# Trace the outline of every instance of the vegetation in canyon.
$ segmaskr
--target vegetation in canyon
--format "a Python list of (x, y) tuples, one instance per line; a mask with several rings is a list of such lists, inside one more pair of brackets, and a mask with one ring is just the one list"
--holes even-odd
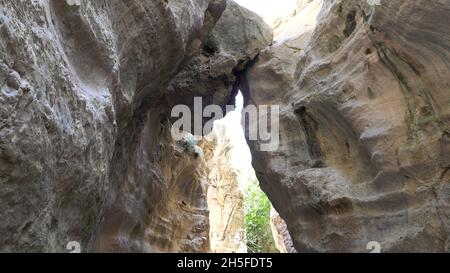
[(244, 209), (245, 219), (244, 221), (245, 225), (247, 249), (249, 253), (271, 253), (278, 252), (275, 245), (270, 225), (270, 216), (271, 204), (267, 196), (259, 187), (259, 183), (256, 178), (249, 182), (244, 191)]

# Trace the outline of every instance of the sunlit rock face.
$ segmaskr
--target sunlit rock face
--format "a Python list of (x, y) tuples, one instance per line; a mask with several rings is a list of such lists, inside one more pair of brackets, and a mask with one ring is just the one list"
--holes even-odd
[[(324, 0), (297, 0), (295, 4), (292, 4), (288, 14), (284, 14), (274, 21), (271, 25), (274, 31), (274, 41), (280, 43), (287, 43), (287, 39), (293, 38), (297, 40), (302, 40), (303, 42), (307, 42), (316, 25), (316, 19), (318, 14), (322, 7)], [(295, 47), (295, 45), (291, 45), (291, 47)], [(302, 49), (300, 45), (299, 49)]]
[(235, 99), (235, 107), (233, 111), (228, 112), (225, 118), (215, 121), (213, 129), (211, 133), (198, 144), (204, 152), (204, 160), (199, 167), (204, 175), (208, 185), (207, 200), (209, 211), (211, 253), (240, 253), (247, 252), (247, 236), (245, 233), (247, 226), (245, 223), (244, 207), (249, 204), (245, 202), (244, 191), (255, 177), (255, 173), (251, 164), (251, 154), (245, 138), (244, 131), (241, 125), (241, 113), (244, 102), (244, 98), (240, 92)]
[(204, 161), (202, 166), (208, 186), (207, 195), (207, 202), (209, 210), (210, 236), (211, 253), (239, 253), (246, 252), (245, 232), (244, 221), (244, 197), (239, 185), (239, 178), (240, 172), (232, 163), (232, 154), (235, 148), (231, 140), (228, 136), (229, 132), (226, 125), (226, 120), (220, 120), (215, 123), (214, 128), (208, 138), (202, 141), (200, 145), (204, 152)]
[[(34, 251), (63, 252), (69, 241), (79, 241), (82, 251), (181, 251), (186, 252), (209, 251), (209, 233), (205, 183), (197, 172), (201, 156), (197, 148), (191, 150), (189, 141), (174, 141), (170, 133), (170, 109), (175, 104), (190, 101), (195, 94), (189, 87), (201, 86), (202, 77), (193, 79), (183, 69), (195, 70), (221, 84), (206, 86), (202, 94), (215, 97), (224, 105), (231, 92), (236, 72), (271, 42), (271, 31), (262, 21), (244, 20), (243, 16), (255, 16), (246, 10), (222, 0), (156, 0), (134, 1), (43, 0), (39, 1), (0, 1), (0, 203), (3, 209), (0, 215), (0, 251)], [(210, 51), (211, 40), (218, 47)], [(234, 28), (233, 22), (243, 22)], [(210, 69), (215, 72), (202, 73)]]
[(272, 206), (270, 214), (270, 225), (272, 232), (276, 248), (277, 248), (280, 253), (297, 253), (297, 252), (293, 245), (292, 239), (289, 232), (286, 224), (284, 220), (280, 216)]
[(288, 35), (261, 53), (257, 62), (248, 73), (251, 101), (256, 104), (280, 104), (282, 108), (280, 120), (280, 146), (276, 152), (263, 152), (257, 142), (250, 142), (254, 160), (254, 166), (262, 187), (287, 225), (295, 247), (300, 252), (327, 252), (332, 251), (367, 252), (367, 242), (376, 241), (381, 244), (381, 251), (428, 251), (437, 252), (450, 251), (449, 234), (450, 170), (449, 151), (450, 147), (449, 42), (450, 30), (447, 23), (450, 13), (448, 1), (381, 1), (381, 5), (370, 5), (368, 1), (342, 0), (338, 1), (324, 0), (317, 22), (307, 22), (316, 25), (314, 32), (308, 28), (306, 32)]

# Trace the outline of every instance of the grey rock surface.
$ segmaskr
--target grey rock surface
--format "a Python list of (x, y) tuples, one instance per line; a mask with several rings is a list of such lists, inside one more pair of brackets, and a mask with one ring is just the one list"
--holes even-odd
[(316, 22), (304, 22), (300, 21), (284, 22), (288, 29), (298, 29), (307, 25), (304, 32), (278, 30), (284, 37), (261, 53), (258, 62), (248, 72), (251, 101), (258, 105), (281, 104), (279, 150), (272, 152), (261, 151), (259, 142), (251, 142), (255, 169), (262, 186), (280, 215), (286, 222), (295, 247), (300, 252), (370, 252), (365, 248), (370, 241), (380, 242), (382, 252), (440, 252), (449, 251), (450, 174), (447, 154), (450, 125), (449, 65), (450, 57), (450, 33), (447, 24), (450, 13), (449, 1), (382, 1), (381, 5), (371, 5), (366, 1), (339, 0), (333, 1), (324, 0)]
[[(79, 241), (83, 251), (208, 251), (208, 210), (202, 200), (203, 192), (202, 184), (195, 181), (195, 156), (184, 149), (183, 143), (174, 142), (168, 133), (170, 106), (163, 97), (171, 81), (200, 51), (227, 4), (220, 0), (200, 0), (90, 1), (86, 0), (8, 1), (0, 1), (0, 203), (4, 209), (0, 214), (0, 250), (10, 252), (63, 252), (68, 241)], [(254, 45), (243, 40), (244, 52), (228, 52), (231, 61), (254, 57)], [(225, 66), (228, 71), (221, 71), (222, 60), (211, 66), (219, 73), (231, 74), (234, 64)], [(190, 208), (179, 208), (180, 202)], [(261, 48), (267, 45), (263, 40)]]

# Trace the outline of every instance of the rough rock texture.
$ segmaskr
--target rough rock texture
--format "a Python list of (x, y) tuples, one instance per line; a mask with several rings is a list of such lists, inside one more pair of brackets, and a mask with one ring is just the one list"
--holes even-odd
[[(235, 79), (234, 71), (255, 57), (259, 50), (270, 43), (272, 36), (271, 30), (253, 14), (228, 0), (225, 4), (217, 3), (215, 7), (224, 10), (210, 34), (206, 36), (200, 52), (190, 60), (185, 62), (184, 67), (171, 80), (161, 99), (157, 100), (155, 105), (147, 105), (146, 109), (156, 108), (134, 120), (125, 131), (126, 133), (117, 145), (115, 163), (111, 179), (120, 181), (121, 187), (114, 205), (107, 213), (95, 249), (101, 251), (189, 252), (202, 252), (209, 251), (210, 244), (208, 239), (209, 225), (206, 193), (207, 179), (196, 162), (200, 161), (201, 153), (186, 156), (177, 154), (177, 149), (172, 147), (172, 138), (169, 133), (171, 125), (170, 111), (174, 105), (183, 104), (193, 108), (193, 96), (205, 96), (204, 104), (214, 103), (225, 105), (232, 90)], [(244, 16), (254, 16), (255, 20), (242, 23), (238, 31), (228, 28), (236, 21), (245, 21)], [(213, 41), (217, 48), (211, 55), (204, 52)], [(226, 36), (232, 32), (234, 39), (217, 38)], [(192, 141), (185, 141), (181, 146), (192, 145)], [(234, 43), (239, 43), (239, 49), (232, 47)]]
[(202, 97), (203, 107), (212, 104), (219, 105), (232, 104), (237, 91), (234, 87), (239, 75), (253, 59), (257, 56), (260, 51), (268, 46), (272, 41), (273, 36), (272, 31), (256, 14), (240, 6), (233, 1), (229, 0), (221, 17), (214, 28), (208, 36), (200, 54), (193, 58), (177, 76), (172, 80), (165, 97), (169, 105), (183, 104), (192, 107), (194, 101), (193, 97)]
[(276, 248), (282, 253), (295, 253), (297, 252), (293, 245), (292, 239), (290, 235), (286, 224), (284, 220), (280, 216), (272, 206), (270, 214), (270, 225), (272, 232)]
[[(164, 188), (158, 185), (162, 175), (156, 168), (151, 173), (149, 161), (132, 161), (141, 155), (134, 149), (146, 144), (158, 146), (159, 131), (142, 126), (148, 118), (159, 123), (158, 111), (148, 112), (150, 106), (161, 94), (184, 60), (192, 54), (201, 33), (212, 27), (209, 1), (74, 1), (51, 0), (47, 1), (0, 1), (0, 80), (1, 85), (0, 166), (0, 198), (3, 209), (0, 216), (1, 251), (64, 251), (67, 241), (79, 241), (83, 252), (90, 250), (94, 244), (101, 217), (124, 187), (131, 191), (124, 207), (135, 217), (142, 217), (145, 199), (147, 203)], [(156, 158), (156, 149), (149, 157)]]
[(246, 252), (244, 217), (244, 199), (243, 194), (239, 186), (239, 170), (232, 165), (232, 154), (233, 144), (228, 136), (226, 123), (222, 120), (215, 123), (209, 140), (204, 140), (200, 145), (205, 153), (203, 165), (207, 183), (208, 183), (207, 200), (209, 210), (210, 238), (211, 252), (216, 253), (239, 253)]
[[(185, 155), (174, 147), (169, 132), (171, 124), (170, 111), (175, 104), (185, 104), (192, 108), (193, 96), (206, 96), (211, 99), (203, 102), (225, 104), (232, 89), (230, 82), (234, 82), (234, 69), (240, 62), (244, 63), (255, 57), (260, 48), (267, 46), (271, 37), (271, 32), (262, 22), (243, 24), (244, 36), (240, 32), (235, 34), (237, 40), (220, 40), (215, 37), (227, 36), (230, 31), (227, 27), (231, 24), (230, 20), (244, 20), (241, 13), (248, 12), (228, 1), (224, 3), (215, 0), (212, 10), (213, 14), (217, 13), (221, 16), (208, 36), (201, 32), (204, 42), (194, 39), (194, 44), (199, 47), (200, 53), (184, 63), (182, 68), (171, 80), (155, 110), (138, 119), (142, 124), (131, 124), (119, 145), (117, 156), (113, 161), (117, 164), (113, 178), (124, 182), (113, 207), (106, 215), (96, 247), (97, 251), (114, 251), (123, 250), (159, 252), (202, 252), (209, 251), (209, 218), (206, 195), (207, 182), (199, 166), (201, 154)], [(213, 53), (208, 51), (208, 45), (213, 41), (219, 46)], [(235, 43), (238, 39), (240, 43), (240, 50), (234, 50), (228, 43)], [(135, 138), (130, 139), (130, 132), (135, 132)], [(183, 147), (190, 145), (188, 141), (181, 143)], [(123, 162), (130, 162), (127, 167)]]
[(255, 169), (260, 182), (276, 209), (286, 222), (296, 248), (299, 252), (320, 251), (368, 252), (365, 247), (369, 241), (379, 241), (383, 251), (426, 251), (439, 252), (450, 251), (449, 227), (450, 197), (450, 163), (449, 158), (450, 140), (450, 58), (450, 30), (447, 23), (450, 15), (449, 1), (400, 0), (382, 1), (380, 6), (369, 5), (367, 1), (342, 0), (336, 1), (324, 0), (316, 28), (310, 39), (291, 49), (289, 42), (309, 33), (297, 33), (261, 53), (258, 62), (248, 73), (250, 100), (256, 104), (279, 104), (283, 107), (280, 119), (280, 146), (276, 152), (261, 152), (258, 143), (251, 142)]
[[(247, 22), (231, 32), (235, 40), (221, 40), (222, 34), (211, 31), (227, 5), (224, 0), (146, 0), (142, 1), (122, 0), (62, 0), (12, 1), (0, 0), (0, 203), (3, 209), (0, 215), (0, 251), (65, 251), (68, 241), (80, 241), (82, 251), (208, 251), (208, 216), (205, 185), (196, 171), (200, 160), (199, 149), (188, 140), (174, 141), (170, 134), (170, 107), (193, 96), (195, 92), (183, 93), (177, 82), (191, 81), (176, 74), (200, 58), (207, 63), (214, 59), (211, 55), (204, 58), (198, 55), (216, 34), (220, 48), (216, 51), (228, 57), (210, 64), (214, 75), (223, 76), (233, 82), (233, 67), (255, 57), (259, 49), (266, 47), (271, 39), (271, 32), (260, 22)], [(245, 21), (240, 16), (251, 14), (231, 4), (232, 9), (218, 27), (225, 31), (230, 19)], [(218, 100), (223, 102), (233, 88), (221, 88), (225, 83), (221, 80), (219, 88), (205, 88), (205, 94), (222, 98)], [(239, 43), (241, 52), (226, 42)], [(196, 79), (192, 86), (199, 86)]]
[[(214, 103), (224, 106), (241, 87), (248, 101), (257, 104), (280, 104), (282, 108), (280, 124), (281, 147), (275, 152), (260, 151), (259, 143), (251, 142), (256, 172), (263, 188), (287, 225), (295, 247), (299, 252), (320, 251), (364, 252), (369, 241), (379, 241), (383, 251), (450, 251), (450, 82), (450, 31), (448, 27), (450, 4), (448, 0), (381, 0), (379, 7), (366, 0), (299, 0), (298, 11), (287, 20), (281, 20), (276, 30), (276, 43), (261, 53), (256, 64), (248, 70), (260, 50), (272, 42), (272, 31), (255, 15), (228, 0), (38, 0), (14, 1), (0, 0), (0, 206), (0, 251), (63, 252), (68, 241), (80, 241), (82, 251), (105, 251), (186, 252), (209, 251), (209, 216), (206, 194), (208, 179), (204, 172), (202, 151), (187, 133), (181, 141), (174, 141), (171, 132), (170, 110), (177, 104), (192, 106), (193, 96), (202, 96), (204, 105)], [(316, 23), (314, 12), (321, 11)]]

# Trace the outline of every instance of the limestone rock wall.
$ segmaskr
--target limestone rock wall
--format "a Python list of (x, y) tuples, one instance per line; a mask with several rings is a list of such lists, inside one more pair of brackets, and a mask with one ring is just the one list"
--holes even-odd
[[(261, 50), (269, 45), (273, 39), (272, 30), (255, 14), (239, 6), (233, 1), (227, 1), (224, 12), (214, 28), (209, 35), (200, 55), (196, 56), (174, 79), (168, 89), (166, 97), (169, 104), (175, 101), (181, 101), (187, 105), (192, 106), (192, 96), (202, 97), (203, 106), (214, 104), (223, 106), (227, 104), (231, 105), (235, 103), (234, 98), (238, 92), (237, 88), (240, 76), (249, 64), (254, 60)], [(203, 132), (209, 137), (198, 144), (203, 150), (204, 155), (202, 164), (197, 168), (202, 175), (201, 179), (208, 186), (207, 195), (207, 202), (209, 210), (210, 236), (211, 252), (228, 253), (246, 251), (244, 228), (243, 194), (239, 186), (239, 180), (242, 175), (241, 171), (233, 162), (236, 152), (236, 130), (242, 130), (239, 117), (236, 112), (230, 112), (225, 119), (215, 123), (213, 130)], [(222, 112), (226, 114), (225, 106)]]
[[(171, 81), (164, 98), (170, 106), (181, 104), (193, 107), (193, 97), (202, 97), (203, 107), (213, 104), (222, 106), (234, 104), (234, 98), (237, 93), (236, 84), (239, 75), (250, 62), (254, 60), (261, 50), (267, 47), (272, 41), (273, 37), (272, 30), (254, 13), (240, 6), (231, 0), (226, 0), (223, 13), (213, 30), (209, 33), (200, 53), (193, 58)], [(204, 134), (208, 135), (209, 131)]]
[[(221, 13), (213, 10), (216, 1), (105, 1), (52, 0), (48, 1), (0, 1), (0, 105), (0, 203), (4, 209), (0, 214), (1, 251), (64, 251), (68, 241), (79, 241), (83, 252), (92, 250), (102, 218), (112, 204), (124, 196), (120, 192), (126, 187), (129, 193), (124, 210), (132, 211), (128, 224), (132, 226), (137, 217), (143, 218), (144, 200), (148, 203), (168, 186), (158, 184), (164, 174), (156, 168), (151, 170), (151, 160), (136, 162), (140, 155), (135, 149), (147, 145), (155, 160), (162, 132), (154, 129), (164, 127), (157, 110), (149, 111), (179, 69), (184, 60), (189, 59), (200, 46), (197, 42), (212, 28)], [(119, 226), (124, 236), (135, 228)], [(175, 154), (169, 141), (166, 137), (166, 148)], [(143, 126), (147, 121), (156, 127)], [(192, 192), (200, 191), (193, 186)], [(188, 167), (191, 163), (179, 168)]]
[[(296, 248), (299, 252), (320, 251), (368, 252), (365, 247), (369, 241), (379, 241), (382, 251), (423, 251), (440, 252), (449, 251), (449, 228), (450, 177), (448, 156), (449, 150), (450, 110), (449, 81), (450, 33), (447, 24), (450, 13), (449, 1), (396, 0), (381, 1), (381, 5), (370, 5), (368, 1), (341, 0), (337, 1), (324, 0), (314, 31), (307, 33), (295, 33), (263, 51), (256, 65), (249, 70), (250, 98), (255, 104), (280, 104), (282, 108), (280, 120), (280, 148), (274, 152), (261, 151), (257, 142), (251, 142), (255, 169), (260, 182), (276, 209), (286, 222)], [(297, 41), (296, 47), (290, 46), (292, 41)], [(300, 37), (311, 36), (307, 40)]]
[(200, 145), (205, 153), (205, 159), (203, 166), (206, 180), (208, 185), (207, 196), (207, 202), (209, 210), (210, 236), (211, 253), (235, 253), (246, 252), (245, 232), (244, 221), (244, 197), (239, 185), (239, 171), (232, 164), (232, 160), (231, 153), (234, 148), (233, 144), (227, 136), (226, 127), (222, 121), (215, 122), (213, 130), (210, 135), (210, 139), (205, 139)]
[[(194, 56), (181, 62), (182, 67), (170, 80), (158, 99), (143, 106), (142, 110), (124, 130), (125, 133), (116, 145), (115, 164), (111, 173), (111, 180), (117, 180), (120, 187), (114, 204), (105, 215), (96, 245), (96, 251), (192, 252), (210, 252), (209, 231), (209, 213), (207, 202), (208, 175), (202, 168), (203, 152), (195, 153), (198, 149), (182, 148), (193, 144), (191, 140), (180, 143), (174, 142), (170, 133), (172, 123), (171, 110), (175, 105), (184, 104), (193, 110), (194, 96), (203, 97), (203, 105), (212, 104), (224, 105), (228, 102), (236, 77), (235, 72), (256, 56), (260, 49), (265, 48), (272, 40), (272, 31), (252, 13), (242, 8), (231, 1), (212, 1), (206, 12), (219, 15), (212, 30), (192, 41), (199, 48)], [(232, 29), (234, 22), (242, 22), (239, 29)], [(254, 20), (247, 21), (246, 16), (253, 16)], [(210, 44), (215, 44), (214, 51), (210, 51)], [(232, 34), (233, 39), (222, 38)], [(235, 47), (238, 42), (239, 48)]]
[(282, 106), (279, 149), (274, 152), (260, 151), (260, 143), (251, 142), (255, 169), (262, 187), (286, 224), (298, 252), (319, 251), (366, 251), (368, 241), (379, 241), (383, 251), (449, 251), (450, 155), (450, 54), (449, 29), (450, 3), (446, 0), (380, 0), (380, 6), (365, 0), (300, 0), (295, 14), (280, 21), (272, 44), (272, 31), (253, 13), (225, 0), (58, 0), (16, 1), (0, 0), (0, 206), (0, 250), (7, 252), (62, 252), (69, 241), (80, 241), (82, 251), (102, 251), (185, 252), (210, 251), (207, 197), (208, 176), (203, 172), (203, 156), (199, 146), (188, 137), (176, 142), (170, 134), (172, 106), (182, 103), (192, 108), (193, 96), (202, 96), (203, 105), (232, 103), (238, 88), (244, 88), (246, 100), (259, 105), (278, 104)]
[[(205, 185), (197, 171), (200, 158), (197, 147), (189, 148), (188, 141), (174, 141), (170, 134), (170, 110), (173, 105), (191, 100), (195, 92), (190, 89), (205, 78), (189, 78), (193, 67), (213, 83), (203, 88), (203, 94), (219, 98), (215, 101), (225, 104), (234, 82), (234, 68), (255, 57), (259, 49), (265, 48), (271, 40), (271, 32), (264, 24), (249, 22), (232, 31), (226, 29), (230, 19), (243, 21), (242, 16), (252, 14), (222, 0), (60, 0), (14, 1), (1, 0), (0, 6), (0, 205), (4, 208), (0, 214), (0, 250), (8, 252), (64, 252), (68, 241), (79, 241), (82, 251), (144, 251), (149, 252), (172, 251), (209, 251), (209, 232)], [(225, 43), (220, 32), (226, 30), (236, 38), (233, 43), (240, 42), (238, 50)], [(231, 13), (212, 31), (227, 6), (233, 8)], [(220, 47), (211, 52), (209, 44), (213, 39)], [(243, 30), (252, 35), (247, 37)]]
[(295, 253), (297, 252), (293, 245), (292, 239), (289, 232), (286, 224), (284, 220), (280, 216), (272, 206), (270, 214), (270, 225), (272, 232), (276, 248), (278, 249), (280, 253)]

